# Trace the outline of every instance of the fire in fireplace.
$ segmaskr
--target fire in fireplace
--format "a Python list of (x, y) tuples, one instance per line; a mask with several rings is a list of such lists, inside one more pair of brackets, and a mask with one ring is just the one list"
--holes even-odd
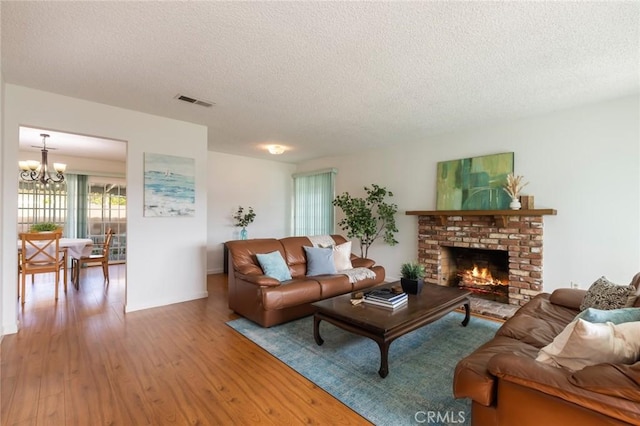
[(509, 304), (509, 283), (508, 252), (499, 250), (472, 249), (456, 247), (443, 247), (443, 277), (447, 277), (447, 285), (465, 288), (477, 297)]

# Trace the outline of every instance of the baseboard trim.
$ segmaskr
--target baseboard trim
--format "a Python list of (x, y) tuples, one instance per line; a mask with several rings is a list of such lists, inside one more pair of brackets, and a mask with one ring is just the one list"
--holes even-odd
[(200, 299), (208, 297), (208, 291), (203, 292), (194, 294), (183, 298), (177, 299), (170, 299), (158, 300), (143, 304), (135, 305), (130, 305), (128, 304), (124, 306), (124, 312), (127, 313), (133, 312), (146, 309), (165, 306), (177, 303), (187, 302), (188, 301)]

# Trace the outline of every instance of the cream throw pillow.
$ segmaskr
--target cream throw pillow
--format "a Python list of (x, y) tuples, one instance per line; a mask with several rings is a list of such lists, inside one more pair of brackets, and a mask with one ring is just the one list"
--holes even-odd
[(348, 241), (342, 244), (333, 246), (334, 261), (335, 265), (337, 271), (341, 271), (349, 269), (353, 269), (350, 259), (351, 255), (352, 241)]
[(604, 323), (592, 323), (579, 319), (572, 322), (555, 338), (553, 342), (541, 349), (536, 361), (557, 367), (564, 367), (574, 371), (580, 370), (587, 366), (603, 363), (615, 363), (630, 364), (636, 362), (640, 356), (640, 322), (630, 322), (616, 325), (610, 322)]

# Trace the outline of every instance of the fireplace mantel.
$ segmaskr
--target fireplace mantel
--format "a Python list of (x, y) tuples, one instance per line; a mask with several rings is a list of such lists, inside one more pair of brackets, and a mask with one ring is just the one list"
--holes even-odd
[(533, 209), (529, 210), (448, 210), (426, 211), (417, 210), (415, 211), (406, 211), (406, 215), (427, 216), (432, 216), (436, 217), (439, 224), (444, 226), (449, 216), (492, 216), (496, 224), (500, 225), (502, 227), (506, 227), (509, 217), (516, 216), (533, 216), (556, 215), (557, 211), (554, 209)]

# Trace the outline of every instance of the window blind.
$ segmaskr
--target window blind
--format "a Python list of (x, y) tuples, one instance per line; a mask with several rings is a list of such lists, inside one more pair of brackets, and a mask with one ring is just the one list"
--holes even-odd
[(293, 175), (294, 210), (293, 215), (293, 234), (297, 236), (307, 236), (331, 234), (334, 232), (334, 207), (332, 203), (334, 196), (335, 175), (338, 172), (334, 169), (298, 174)]

